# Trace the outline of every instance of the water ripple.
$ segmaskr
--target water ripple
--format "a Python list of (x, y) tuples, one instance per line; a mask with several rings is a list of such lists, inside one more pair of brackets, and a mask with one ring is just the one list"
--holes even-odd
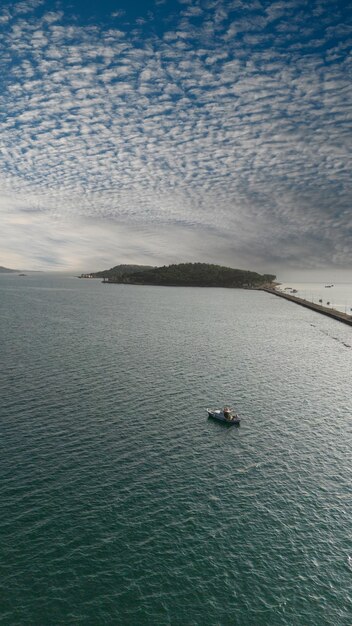
[[(338, 328), (333, 320), (313, 317), (314, 313), (256, 292), (220, 290), (222, 306), (214, 308), (213, 290), (104, 287), (99, 282), (64, 279), (56, 290), (52, 278), (48, 287), (40, 276), (35, 287), (5, 289), (0, 305), (8, 325), (2, 338), (1, 405), (0, 506), (2, 625), (100, 624), (147, 625), (226, 625), (350, 626), (351, 546), (350, 542), (351, 496), (351, 421), (350, 386), (351, 352), (342, 344), (352, 344), (350, 328)], [(240, 428), (227, 428), (206, 418), (205, 406), (226, 402), (237, 405), (243, 418)]]

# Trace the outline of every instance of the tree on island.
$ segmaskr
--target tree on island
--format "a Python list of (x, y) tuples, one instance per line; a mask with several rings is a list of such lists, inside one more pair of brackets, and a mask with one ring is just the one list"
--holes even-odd
[(265, 285), (272, 284), (276, 277), (275, 275), (266, 274), (262, 275), (255, 272), (231, 268), (212, 264), (202, 263), (182, 263), (159, 267), (137, 266), (125, 266), (121, 265), (104, 271), (93, 274), (91, 276), (104, 278), (105, 282), (113, 283), (170, 286), (193, 286), (216, 287), (245, 288), (256, 288)]

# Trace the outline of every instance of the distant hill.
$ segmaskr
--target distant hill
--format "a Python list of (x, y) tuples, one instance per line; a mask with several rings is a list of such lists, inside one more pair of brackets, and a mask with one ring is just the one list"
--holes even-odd
[(143, 271), (154, 269), (153, 266), (135, 265), (127, 265), (121, 264), (123, 265), (118, 265), (108, 270), (103, 271), (95, 273), (94, 276), (98, 277), (109, 278), (115, 279), (124, 276), (128, 276), (135, 273), (140, 272), (145, 272)]
[(92, 274), (92, 277), (102, 277), (109, 283), (175, 286), (193, 286), (216, 287), (245, 288), (254, 288), (270, 284), (275, 280), (276, 276), (268, 274), (262, 275), (254, 272), (205, 263), (183, 263), (160, 267), (136, 266), (126, 266), (120, 265), (105, 271)]
[(0, 273), (15, 273), (19, 271), (20, 270), (11, 269), (1, 266), (0, 267)]
[(100, 278), (109, 279), (109, 282), (121, 282), (120, 280), (123, 276), (127, 276), (136, 272), (146, 270), (153, 269), (153, 266), (149, 266), (128, 264), (122, 264), (113, 267), (107, 270), (97, 272), (93, 272), (88, 274), (81, 274), (80, 278)]

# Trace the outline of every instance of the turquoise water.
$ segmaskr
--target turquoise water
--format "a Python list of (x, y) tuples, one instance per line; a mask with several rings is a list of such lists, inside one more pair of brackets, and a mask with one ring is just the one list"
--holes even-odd
[[(88, 625), (323, 626), (352, 625), (351, 456), (351, 412), (352, 328), (266, 293), (249, 291), (104, 285), (98, 281), (36, 274), (26, 277), (0, 276), (1, 370), (0, 617), (1, 625)], [(242, 415), (241, 427), (229, 427), (207, 419), (205, 408), (233, 404)]]

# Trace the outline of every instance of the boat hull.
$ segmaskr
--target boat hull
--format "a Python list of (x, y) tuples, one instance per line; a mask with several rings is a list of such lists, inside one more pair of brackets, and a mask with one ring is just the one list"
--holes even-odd
[(241, 420), (239, 416), (238, 415), (234, 415), (233, 417), (229, 419), (224, 416), (223, 412), (219, 412), (208, 410), (207, 409), (208, 417), (209, 417), (213, 419), (229, 425), (239, 425)]

